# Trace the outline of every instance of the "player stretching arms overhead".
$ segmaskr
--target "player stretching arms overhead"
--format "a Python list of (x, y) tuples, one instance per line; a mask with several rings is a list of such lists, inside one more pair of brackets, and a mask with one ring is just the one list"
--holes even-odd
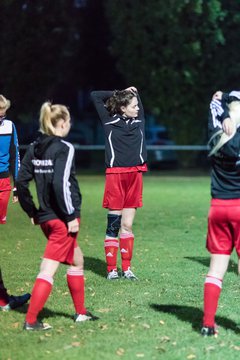
[[(105, 191), (103, 201), (103, 207), (108, 209), (107, 224), (106, 234), (104, 243), (107, 266), (107, 279), (114, 280), (119, 278), (117, 270), (117, 256), (119, 245), (120, 249), (122, 264), (122, 275), (124, 279), (137, 280), (137, 278), (131, 270), (131, 263), (133, 251), (134, 235), (132, 231), (132, 227), (137, 207), (142, 207), (142, 173), (147, 171), (146, 162), (147, 158), (145, 142), (145, 123), (143, 107), (139, 96), (135, 87), (131, 87), (120, 91), (94, 91), (90, 94), (100, 118), (105, 134), (105, 162), (106, 170)], [(118, 233), (120, 239), (120, 245), (118, 240)]]
[[(67, 271), (67, 282), (76, 312), (74, 321), (79, 322), (90, 320), (98, 319), (87, 311), (84, 304), (84, 289), (83, 256), (77, 242), (79, 228), (81, 196), (77, 180), (75, 176), (74, 155), (74, 147), (63, 139), (70, 131), (70, 115), (67, 108), (62, 105), (54, 105), (47, 102), (42, 105), (40, 113), (40, 130), (42, 134), (29, 148), (23, 159), (17, 182), (17, 187), (20, 203), (34, 224), (40, 224), (42, 230), (48, 240), (39, 272), (32, 291), (32, 295), (24, 326), (24, 330), (43, 330), (50, 329), (49, 325), (38, 321), (37, 316), (44, 306), (51, 292), (53, 284), (53, 278), (61, 262), (70, 265)], [(39, 209), (36, 208), (29, 190), (29, 183), (33, 178), (35, 181), (39, 205)]]
[[(13, 190), (13, 197), (12, 202), (16, 203), (18, 200), (15, 184), (16, 178), (18, 174), (19, 164), (18, 139), (16, 129), (12, 121), (6, 119), (6, 112), (10, 106), (10, 101), (0, 94), (0, 224), (6, 224), (7, 209), (11, 192), (10, 171), (13, 178), (14, 187)], [(28, 293), (21, 296), (10, 296), (5, 288), (1, 271), (1, 263), (0, 265), (0, 311), (7, 311), (19, 307), (28, 301), (30, 297)]]
[[(209, 336), (217, 333), (215, 322), (215, 316), (222, 287), (222, 282), (228, 266), (230, 257), (234, 247), (240, 258), (240, 170), (238, 164), (240, 152), (240, 129), (239, 126), (233, 136), (230, 136), (228, 141), (211, 156), (212, 173), (211, 171), (211, 194), (212, 198), (208, 218), (207, 250), (211, 253), (210, 267), (205, 281), (204, 290), (204, 310), (203, 325), (201, 332), (203, 336)], [(231, 109), (236, 107), (236, 102), (240, 100), (240, 92), (234, 91), (228, 94), (224, 94), (220, 92), (215, 93), (212, 101), (210, 105), (209, 120), (209, 136), (213, 141), (210, 142), (211, 149), (216, 147), (215, 139), (213, 135), (223, 127), (226, 132), (231, 135), (234, 130), (235, 123), (231, 123)]]

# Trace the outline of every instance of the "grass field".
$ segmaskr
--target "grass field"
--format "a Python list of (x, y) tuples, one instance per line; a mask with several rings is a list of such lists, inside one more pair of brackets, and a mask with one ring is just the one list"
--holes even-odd
[[(83, 196), (82, 219), (79, 242), (85, 256), (86, 304), (89, 310), (100, 317), (99, 321), (80, 324), (75, 324), (72, 319), (74, 312), (65, 279), (66, 267), (62, 264), (55, 278), (54, 288), (41, 317), (53, 326), (53, 330), (45, 333), (31, 333), (22, 331), (22, 326), (27, 308), (26, 306), (16, 311), (0, 313), (0, 360), (45, 359), (72, 359), (101, 360), (128, 359), (162, 359), (166, 360), (195, 359), (237, 359), (240, 353), (240, 318), (238, 304), (240, 298), (239, 281), (237, 274), (237, 257), (233, 255), (223, 286), (223, 291), (220, 299), (217, 322), (221, 326), (218, 338), (202, 338), (199, 334), (202, 316), (202, 301), (203, 285), (209, 262), (209, 255), (205, 249), (205, 240), (209, 199), (209, 176), (172, 176), (147, 174), (145, 178), (144, 193), (144, 207), (138, 211), (134, 226), (136, 240), (132, 268), (140, 280), (136, 282), (123, 281), (109, 282), (105, 279), (105, 263), (103, 249), (103, 241), (106, 224), (106, 212), (101, 207), (104, 176), (79, 176), (79, 182)], [(46, 240), (37, 226), (31, 226), (28, 218), (21, 210), (19, 205), (9, 205), (8, 224), (0, 228), (1, 249), (1, 265), (6, 285), (13, 294), (30, 292), (38, 271)]]

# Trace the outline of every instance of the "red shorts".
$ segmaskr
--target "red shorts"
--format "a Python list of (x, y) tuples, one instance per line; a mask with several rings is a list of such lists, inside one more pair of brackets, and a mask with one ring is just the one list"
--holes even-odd
[(142, 195), (143, 185), (142, 176), (142, 172), (132, 172), (128, 173), (106, 174), (105, 189), (103, 201), (103, 207), (108, 209), (115, 210), (121, 210), (124, 208), (135, 208), (142, 207)]
[(53, 219), (55, 220), (50, 220), (45, 222), (41, 224), (41, 228), (48, 240), (43, 257), (63, 263), (73, 265), (74, 249), (78, 246), (77, 241), (77, 237), (78, 233), (69, 233), (66, 224), (62, 221), (58, 219)]
[(230, 255), (234, 247), (239, 257), (240, 255), (240, 199), (223, 200), (221, 199), (212, 199), (210, 208), (208, 216), (208, 227), (207, 242), (206, 246), (209, 252), (213, 254), (223, 254)]
[(4, 179), (0, 179), (0, 224), (5, 224), (6, 222), (7, 210), (10, 196), (11, 192), (11, 187), (10, 178), (2, 178)]

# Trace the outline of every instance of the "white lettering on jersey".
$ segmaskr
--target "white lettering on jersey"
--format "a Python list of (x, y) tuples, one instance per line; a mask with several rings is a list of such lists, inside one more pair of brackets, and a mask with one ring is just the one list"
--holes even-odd
[(34, 166), (53, 166), (53, 163), (51, 159), (39, 160), (41, 159), (33, 159), (32, 162)]

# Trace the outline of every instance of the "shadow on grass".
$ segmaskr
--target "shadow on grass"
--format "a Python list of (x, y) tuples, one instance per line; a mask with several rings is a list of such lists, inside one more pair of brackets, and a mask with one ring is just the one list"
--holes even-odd
[(45, 307), (40, 313), (38, 318), (41, 320), (45, 319), (46, 318), (52, 318), (58, 316), (68, 318), (73, 320), (73, 315), (68, 314), (64, 312), (54, 311), (49, 309)]
[[(44, 318), (48, 318), (52, 317), (61, 316), (67, 318), (73, 319), (73, 316), (64, 312), (54, 311), (49, 309), (45, 307), (44, 308), (40, 313), (38, 317), (38, 319), (42, 320)], [(18, 312), (22, 314), (26, 314), (28, 309), (29, 304), (24, 304), (24, 305), (20, 307), (13, 310), (14, 311)]]
[[(207, 267), (209, 267), (210, 261), (210, 257), (202, 257), (196, 256), (198, 257), (183, 257), (186, 259), (197, 262)], [(238, 266), (234, 261), (230, 259), (228, 268), (228, 272), (232, 272), (238, 275)]]
[[(198, 308), (190, 306), (179, 305), (175, 304), (165, 305), (154, 304), (150, 304), (150, 306), (153, 310), (173, 315), (182, 321), (191, 323), (194, 331), (199, 332), (201, 327), (203, 315), (203, 311)], [(235, 322), (225, 317), (220, 316), (216, 316), (216, 322), (219, 326), (224, 328), (227, 330), (233, 330), (236, 334), (240, 334), (240, 330), (239, 325)]]
[(106, 263), (102, 260), (97, 258), (84, 256), (84, 269), (86, 270), (90, 270), (100, 276), (105, 278), (106, 276)]
[(10, 311), (20, 312), (18, 313), (26, 314), (28, 309), (29, 303), (28, 303), (26, 304), (25, 304), (20, 307), (16, 308)]

